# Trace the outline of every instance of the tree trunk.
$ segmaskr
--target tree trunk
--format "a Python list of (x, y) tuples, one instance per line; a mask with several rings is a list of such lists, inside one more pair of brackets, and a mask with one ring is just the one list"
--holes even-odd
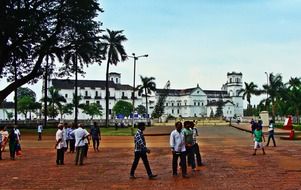
[(146, 114), (148, 117), (148, 102), (147, 91), (145, 87), (146, 102)]
[(106, 119), (105, 126), (108, 127), (109, 123), (109, 72), (110, 56), (111, 56), (110, 53), (109, 51), (107, 63), (106, 74)]
[(48, 73), (48, 67), (49, 61), (49, 57), (47, 54), (46, 62), (46, 66), (44, 80), (45, 80), (44, 83), (44, 127), (48, 126), (47, 125), (48, 107), (47, 109), (47, 91), (48, 85), (47, 87)]
[(75, 59), (75, 115), (74, 122), (75, 126), (77, 126), (78, 120), (78, 106), (79, 102), (78, 97), (78, 78), (77, 74), (78, 76), (77, 60), (77, 56), (75, 55), (76, 56)]

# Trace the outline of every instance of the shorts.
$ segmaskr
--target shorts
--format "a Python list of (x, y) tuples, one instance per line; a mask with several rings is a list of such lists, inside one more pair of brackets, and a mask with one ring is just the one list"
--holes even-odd
[(254, 149), (256, 149), (263, 148), (263, 144), (264, 143), (255, 141), (254, 145)]

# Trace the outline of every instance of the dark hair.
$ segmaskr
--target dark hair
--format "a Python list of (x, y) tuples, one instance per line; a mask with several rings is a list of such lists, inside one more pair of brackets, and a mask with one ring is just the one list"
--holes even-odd
[(188, 128), (191, 124), (191, 122), (189, 121), (184, 121), (184, 127), (188, 126)]
[(182, 123), (183, 122), (179, 121), (175, 123), (175, 126), (181, 125), (182, 128)]
[(138, 129), (140, 129), (144, 127), (145, 127), (145, 123), (143, 122), (139, 122), (138, 125)]

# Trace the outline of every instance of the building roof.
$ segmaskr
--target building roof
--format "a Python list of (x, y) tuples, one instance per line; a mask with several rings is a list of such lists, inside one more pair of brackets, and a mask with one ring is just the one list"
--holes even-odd
[(9, 109), (15, 108), (14, 107), (15, 103), (13, 102), (3, 102), (0, 106), (0, 108)]
[[(208, 97), (209, 98), (218, 98), (220, 97), (225, 98), (229, 97), (229, 93), (228, 95), (227, 91), (221, 90), (203, 90), (203, 91)], [(169, 91), (168, 95), (171, 96), (182, 96), (191, 94), (191, 93), (199, 87), (194, 87), (196, 88), (179, 89), (171, 89), (167, 90)], [(161, 94), (167, 89), (157, 89), (156, 93)]]
[(209, 98), (221, 98), (219, 97), (225, 98), (230, 97), (227, 91), (221, 90), (204, 90), (204, 92), (207, 96)]
[[(106, 81), (98, 80), (78, 80), (78, 87), (81, 88), (89, 87), (92, 88), (98, 88), (105, 89), (106, 83)], [(52, 80), (52, 84), (55, 88), (62, 89), (74, 89), (75, 82), (74, 80), (64, 79), (54, 79)], [(133, 89), (132, 86), (128, 85), (116, 84), (112, 81), (109, 81), (109, 88), (114, 88), (120, 90), (131, 90)]]
[[(216, 101), (212, 101), (206, 104), (208, 105), (205, 106), (218, 106), (218, 103), (220, 102)], [(227, 100), (228, 101), (223, 101), (223, 105), (222, 103), (223, 106), (228, 103), (231, 103), (233, 105), (235, 104), (231, 101)]]

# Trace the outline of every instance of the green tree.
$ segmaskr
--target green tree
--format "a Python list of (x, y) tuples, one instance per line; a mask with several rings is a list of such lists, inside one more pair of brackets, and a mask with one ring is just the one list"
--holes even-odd
[(220, 99), (217, 103), (217, 107), (215, 115), (215, 117), (222, 117), (223, 115), (223, 108), (224, 102)]
[(20, 87), (19, 89), (18, 87), (17, 94), (17, 98), (20, 99), (22, 97), (27, 96), (32, 98), (34, 102), (35, 100), (36, 102), (36, 93), (32, 90), (28, 88), (26, 88)]
[(269, 75), (269, 84), (263, 85), (265, 92), (267, 92), (268, 96), (269, 96), (266, 100), (267, 102), (271, 102), (272, 110), (272, 119), (275, 120), (276, 106), (276, 101), (281, 98), (281, 92), (283, 91), (284, 87), (284, 85), (282, 81), (282, 76), (279, 74), (273, 75), (275, 74), (271, 73)]
[(245, 86), (245, 88), (240, 90), (239, 93), (239, 94), (243, 93), (242, 95), (243, 99), (246, 99), (248, 103), (248, 108), (252, 107), (251, 106), (251, 95), (260, 95), (261, 91), (259, 90), (257, 85), (252, 82), (248, 83), (244, 82)]
[(20, 98), (17, 103), (18, 105), (18, 112), (23, 114), (25, 118), (25, 120), (27, 119), (27, 115), (30, 110), (32, 110), (33, 104), (35, 103), (32, 98), (33, 97), (26, 96), (24, 96)]
[[(101, 23), (95, 19), (102, 10), (97, 0), (75, 0), (71, 1), (53, 0), (32, 0), (18, 1), (6, 0), (0, 2), (0, 21), (1, 25), (6, 27), (0, 27), (0, 77), (11, 81), (0, 91), (0, 103), (13, 91), (19, 87), (29, 82), (36, 82), (42, 76), (46, 66), (43, 62), (45, 56), (55, 52), (60, 52), (58, 59), (63, 56), (68, 52), (73, 49), (74, 44), (79, 44), (88, 41), (92, 44), (90, 58), (86, 64), (92, 64), (103, 57), (103, 53), (99, 47), (102, 46), (99, 38), (101, 30), (100, 29)], [(10, 80), (13, 76), (12, 68), (16, 63), (18, 70), (18, 80)], [(62, 64), (65, 69), (66, 74), (70, 71), (68, 65)]]
[[(48, 88), (49, 94), (51, 96), (47, 97), (49, 104), (51, 107), (52, 108), (48, 110), (54, 112), (55, 112), (56, 109), (61, 115), (62, 118), (62, 116), (63, 104), (61, 104), (66, 102), (66, 98), (65, 100), (64, 96), (60, 95), (59, 90), (60, 92), (60, 90), (53, 87)], [(53, 115), (54, 117), (54, 115), (58, 116), (55, 114), (51, 114), (53, 118), (54, 119)]]
[(146, 112), (146, 107), (142, 105), (138, 105), (135, 109), (136, 112), (137, 110), (137, 113), (141, 115), (141, 114), (145, 114)]
[(144, 94), (146, 101), (146, 114), (148, 114), (148, 94), (151, 94), (152, 91), (156, 91), (156, 85), (154, 81), (156, 79), (153, 77), (144, 77), (140, 76), (142, 84), (137, 86), (138, 92), (138, 94), (143, 96)]
[(13, 112), (11, 112), (5, 111), (9, 121), (10, 120), (12, 119), (14, 115)]
[(115, 104), (113, 108), (113, 112), (115, 112), (117, 114), (122, 114), (126, 116), (129, 116), (131, 113), (133, 109), (133, 105), (130, 103), (126, 101), (121, 100), (119, 101)]
[(107, 29), (107, 34), (106, 34), (101, 37), (103, 41), (104, 44), (107, 57), (106, 79), (106, 127), (108, 127), (109, 109), (109, 65), (112, 64), (117, 65), (117, 64), (120, 60), (123, 61), (127, 58), (125, 50), (123, 45), (121, 44), (127, 40), (127, 38), (122, 34), (123, 30), (115, 31)]
[(286, 94), (287, 95), (285, 99), (292, 110), (294, 111), (297, 118), (297, 122), (299, 125), (300, 121), (300, 117), (301, 99), (301, 83), (300, 78), (294, 77), (296, 78), (291, 77), (287, 84), (288, 88), (288, 90)]
[(61, 118), (63, 118), (63, 115), (71, 115), (73, 111), (74, 106), (73, 105), (72, 103), (66, 103), (68, 104), (64, 104), (62, 107), (61, 114)]
[(86, 104), (83, 108), (83, 113), (87, 114), (87, 115), (91, 116), (92, 121), (94, 117), (95, 116), (102, 116), (102, 110), (103, 110), (101, 106), (102, 105), (100, 105), (96, 103), (92, 103), (90, 104)]

